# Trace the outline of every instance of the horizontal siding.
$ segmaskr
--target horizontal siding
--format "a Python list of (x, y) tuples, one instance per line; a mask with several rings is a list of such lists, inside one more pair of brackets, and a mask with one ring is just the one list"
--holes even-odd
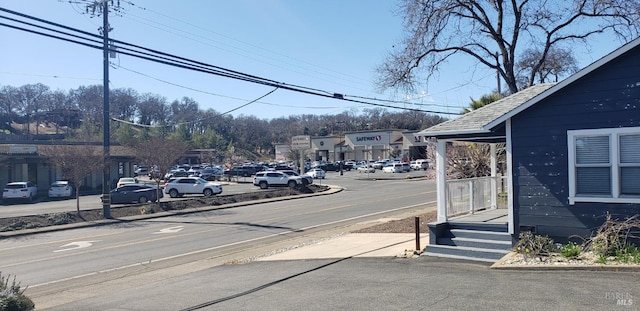
[(512, 151), (514, 167), (514, 209), (518, 215), (518, 226), (535, 227), (539, 233), (562, 239), (570, 235), (588, 236), (592, 230), (602, 224), (608, 213), (621, 217), (640, 213), (640, 206), (636, 204), (615, 204), (581, 203), (572, 206), (568, 205), (567, 130), (602, 128), (633, 127), (640, 126), (640, 49), (636, 48), (631, 52), (618, 58), (517, 115), (512, 120)]

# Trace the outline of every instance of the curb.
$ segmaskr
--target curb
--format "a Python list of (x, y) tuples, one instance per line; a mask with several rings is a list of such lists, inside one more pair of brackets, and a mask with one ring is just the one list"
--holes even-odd
[(591, 264), (587, 265), (567, 264), (548, 265), (544, 264), (533, 264), (529, 265), (523, 264), (507, 264), (506, 261), (513, 257), (517, 253), (513, 252), (510, 252), (492, 265), (491, 264), (490, 269), (499, 270), (510, 270), (533, 271), (596, 271), (619, 272), (640, 272), (640, 265), (636, 264)]
[(245, 206), (281, 201), (300, 199), (310, 197), (335, 194), (344, 190), (341, 186), (327, 185), (330, 189), (322, 192), (318, 192), (310, 194), (303, 194), (292, 196), (286, 196), (250, 201), (212, 206), (205, 206), (180, 210), (165, 211), (157, 213), (131, 216), (114, 219), (107, 219), (90, 222), (83, 222), (61, 225), (56, 225), (31, 229), (12, 231), (0, 232), (0, 238), (16, 237), (34, 234), (60, 231), (81, 228), (93, 227), (113, 224), (130, 222), (139, 220), (159, 218), (180, 215), (211, 211), (228, 209)]

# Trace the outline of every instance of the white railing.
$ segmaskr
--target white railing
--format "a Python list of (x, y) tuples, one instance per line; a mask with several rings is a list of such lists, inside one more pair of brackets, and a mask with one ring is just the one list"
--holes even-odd
[[(446, 202), (447, 218), (465, 214), (472, 214), (479, 210), (494, 209), (501, 207), (506, 207), (506, 202), (505, 198), (506, 194), (506, 177), (480, 177), (476, 178), (453, 180), (446, 180)], [(491, 191), (493, 187), (495, 192)]]

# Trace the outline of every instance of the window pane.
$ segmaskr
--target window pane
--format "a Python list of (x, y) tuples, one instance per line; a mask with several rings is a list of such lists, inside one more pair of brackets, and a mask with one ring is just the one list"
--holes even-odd
[(596, 164), (609, 163), (609, 136), (594, 136), (592, 137), (576, 137), (576, 160), (577, 164)]
[(620, 136), (620, 163), (640, 163), (640, 134), (636, 134), (634, 135), (628, 135)]
[(621, 194), (626, 195), (640, 195), (640, 182), (638, 182), (640, 179), (640, 167), (622, 167), (621, 170)]
[(611, 195), (611, 176), (609, 168), (591, 167), (580, 167), (576, 169), (577, 188), (577, 194), (582, 195), (588, 194), (601, 195)]

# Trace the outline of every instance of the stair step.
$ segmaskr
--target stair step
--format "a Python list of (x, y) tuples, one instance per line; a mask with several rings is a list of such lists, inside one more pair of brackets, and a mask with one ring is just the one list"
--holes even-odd
[(453, 238), (446, 237), (442, 237), (437, 239), (437, 245), (443, 245), (456, 246), (469, 247), (504, 250), (509, 250), (513, 247), (511, 241), (496, 240), (492, 240), (472, 238), (457, 237)]
[(482, 231), (477, 230), (459, 229), (450, 229), (451, 235), (456, 238), (470, 238), (491, 240), (500, 241), (507, 241), (511, 242), (512, 239), (510, 234), (506, 232)]
[(458, 229), (475, 230), (486, 231), (501, 232), (508, 233), (508, 228), (507, 224), (503, 223), (479, 223), (473, 222), (475, 223), (465, 222), (449, 222), (448, 224), (450, 229)]
[(464, 259), (488, 262), (496, 262), (510, 252), (508, 250), (486, 249), (482, 248), (458, 246), (440, 245), (428, 245), (425, 249), (424, 255), (429, 256)]

